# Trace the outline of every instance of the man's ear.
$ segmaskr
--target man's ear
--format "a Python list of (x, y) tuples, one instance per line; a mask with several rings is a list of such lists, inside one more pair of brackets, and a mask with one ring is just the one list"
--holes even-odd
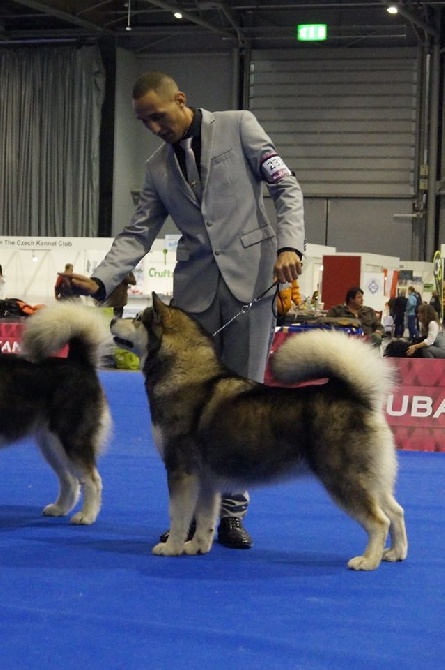
[(183, 107), (186, 106), (186, 96), (184, 92), (178, 91), (175, 95), (176, 102), (177, 102), (179, 107)]

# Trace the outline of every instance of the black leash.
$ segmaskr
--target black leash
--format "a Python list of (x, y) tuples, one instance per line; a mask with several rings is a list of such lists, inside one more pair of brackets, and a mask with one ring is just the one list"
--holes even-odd
[[(259, 295), (253, 299), (250, 303), (243, 305), (240, 311), (236, 314), (220, 328), (211, 335), (214, 337), (232, 323), (232, 322), (252, 308), (256, 303), (262, 300), (271, 289), (275, 287), (275, 293), (274, 300), (278, 293), (279, 283), (275, 281), (264, 291)], [(275, 317), (276, 314), (272, 306), (272, 308)]]

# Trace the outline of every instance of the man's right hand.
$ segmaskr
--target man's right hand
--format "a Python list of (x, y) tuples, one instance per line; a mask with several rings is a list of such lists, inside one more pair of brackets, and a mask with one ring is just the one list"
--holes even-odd
[(98, 284), (92, 279), (88, 277), (79, 274), (71, 273), (65, 273), (61, 272), (57, 274), (67, 279), (71, 283), (74, 295), (94, 295), (100, 288)]

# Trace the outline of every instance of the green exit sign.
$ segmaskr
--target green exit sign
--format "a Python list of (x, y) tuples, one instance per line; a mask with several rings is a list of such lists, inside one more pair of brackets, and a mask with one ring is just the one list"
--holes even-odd
[(297, 26), (297, 39), (300, 41), (323, 41), (327, 39), (327, 24), (303, 24)]

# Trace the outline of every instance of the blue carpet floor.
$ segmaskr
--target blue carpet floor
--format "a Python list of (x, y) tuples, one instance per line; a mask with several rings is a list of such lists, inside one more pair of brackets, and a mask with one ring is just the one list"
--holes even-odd
[(372, 574), (347, 571), (346, 561), (365, 547), (365, 533), (351, 520), (338, 510), (315, 481), (305, 480), (253, 491), (247, 526), (254, 538), (253, 550), (231, 551), (216, 544), (210, 554), (200, 557), (161, 558), (150, 555), (151, 547), (168, 524), (166, 484), (163, 467), (151, 442), (148, 408), (139, 372), (102, 371), (101, 376), (110, 402), (115, 423), (113, 439), (99, 463), (104, 485), (103, 508), (93, 527), (71, 527), (66, 520), (41, 517), (41, 508), (56, 496), (55, 477), (30, 441), (0, 452), (3, 485), (0, 496), (0, 670), (343, 670), (426, 670), (445, 667), (445, 507), (444, 502), (445, 454), (401, 453), (397, 497), (405, 509), (410, 546), (409, 558), (404, 563), (384, 564)]

